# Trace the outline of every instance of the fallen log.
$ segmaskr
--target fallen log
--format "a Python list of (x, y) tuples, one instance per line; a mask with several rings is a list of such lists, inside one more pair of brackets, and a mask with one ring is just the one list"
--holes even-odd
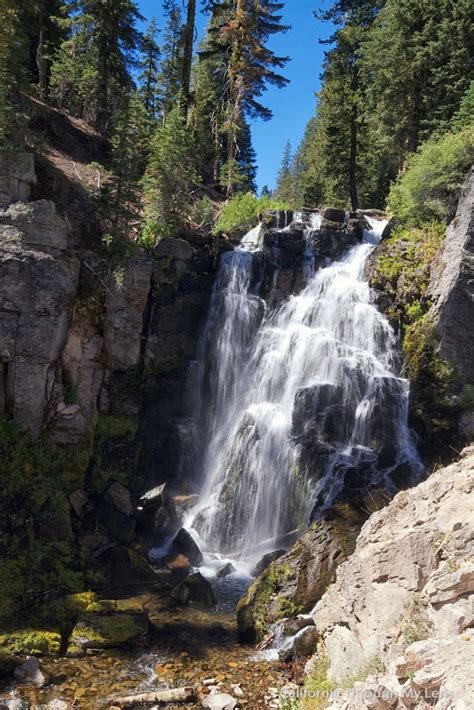
[(113, 699), (112, 704), (115, 705), (125, 706), (137, 704), (149, 704), (183, 702), (192, 702), (195, 698), (195, 689), (191, 687), (182, 687), (184, 688), (165, 689), (134, 694), (132, 695), (118, 697)]

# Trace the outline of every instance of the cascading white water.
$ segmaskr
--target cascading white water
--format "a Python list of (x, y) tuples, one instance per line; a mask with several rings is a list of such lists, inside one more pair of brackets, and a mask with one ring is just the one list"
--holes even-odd
[[(311, 241), (321, 222), (315, 218), (306, 232), (305, 272), (307, 287), (272, 309), (258, 295), (262, 265), (262, 228), (251, 230), (235, 251), (224, 254), (213, 294), (207, 326), (202, 339), (195, 388), (198, 395), (195, 408), (204, 454), (199, 464), (203, 487), (199, 503), (189, 523), (198, 533), (208, 551), (244, 554), (273, 548), (279, 536), (307, 525), (313, 509), (331, 505), (342, 489), (347, 473), (371, 467), (373, 481), (385, 479), (395, 467), (405, 462), (416, 468), (418, 461), (407, 426), (408, 382), (398, 376), (396, 337), (386, 317), (371, 303), (369, 285), (363, 276), (367, 259), (386, 223), (374, 221), (364, 243), (355, 246), (340, 260), (315, 272)], [(383, 465), (383, 450), (390, 448), (390, 461)]]

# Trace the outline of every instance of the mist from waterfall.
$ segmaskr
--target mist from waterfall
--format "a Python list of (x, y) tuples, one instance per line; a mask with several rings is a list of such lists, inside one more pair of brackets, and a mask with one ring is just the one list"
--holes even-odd
[[(364, 276), (367, 258), (380, 238), (385, 222), (374, 220), (362, 243), (352, 248), (339, 260), (315, 271), (312, 240), (320, 225), (320, 217), (314, 215), (304, 234), (307, 246), (304, 258), (305, 288), (272, 308), (259, 295), (264, 265), (261, 226), (251, 231), (236, 249), (223, 255), (213, 294), (207, 324), (202, 337), (193, 382), (195, 420), (198, 427), (198, 448), (203, 454), (196, 462), (203, 491), (188, 523), (198, 533), (207, 551), (242, 555), (274, 549), (279, 536), (306, 527), (313, 513), (331, 505), (343, 488), (346, 472), (372, 466), (372, 482), (388, 485), (389, 472), (404, 462), (416, 469), (419, 461), (407, 427), (409, 383), (398, 375), (397, 338), (386, 317), (371, 303), (370, 287)], [(383, 435), (390, 438), (391, 462), (380, 465), (377, 428), (383, 407), (388, 407), (389, 415)], [(317, 443), (317, 472), (308, 463), (308, 448)]]

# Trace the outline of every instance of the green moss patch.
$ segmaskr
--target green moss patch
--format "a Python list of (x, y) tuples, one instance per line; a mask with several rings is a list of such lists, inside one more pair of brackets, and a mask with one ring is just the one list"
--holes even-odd
[(88, 649), (97, 649), (118, 647), (128, 644), (147, 632), (148, 628), (148, 619), (146, 614), (140, 613), (119, 613), (112, 615), (108, 615), (92, 613), (88, 613), (81, 618), (72, 631), (69, 642), (68, 655), (75, 655), (80, 651), (84, 651)]
[(3, 652), (7, 651), (16, 655), (33, 655), (54, 656), (60, 654), (61, 644), (61, 635), (58, 631), (30, 629), (23, 629), (0, 635), (0, 648)]

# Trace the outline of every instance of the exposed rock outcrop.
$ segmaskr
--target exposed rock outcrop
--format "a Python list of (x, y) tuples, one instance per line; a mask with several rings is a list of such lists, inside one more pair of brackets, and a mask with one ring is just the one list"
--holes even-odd
[(472, 317), (474, 304), (474, 168), (467, 181), (466, 187), (460, 198), (455, 218), (448, 227), (432, 276), (429, 293), (433, 301), (431, 316), (436, 319), (439, 336), (439, 351), (442, 356), (454, 364), (467, 382), (474, 384), (474, 326)]
[(9, 204), (22, 201), (25, 202), (29, 200), (31, 192), (31, 187), (36, 184), (36, 179), (33, 155), (24, 153), (18, 153), (14, 155), (0, 155), (0, 209), (6, 208)]
[[(470, 447), (454, 464), (433, 474), (416, 488), (399, 493), (387, 507), (371, 516), (362, 529), (354, 553), (338, 569), (335, 581), (314, 608), (313, 620), (322, 641), (320, 651), (326, 654), (329, 662), (329, 677), (336, 685), (348, 678), (363, 674), (363, 669), (372, 666), (374, 657), (385, 670), (354, 687), (360, 693), (347, 705), (347, 700), (334, 702), (330, 707), (361, 709), (367, 707), (363, 691), (378, 688), (381, 695), (370, 708), (406, 708), (405, 698), (420, 692), (419, 700), (411, 701), (410, 707), (425, 707), (423, 697), (440, 698), (436, 708), (468, 708), (471, 702), (472, 688), (468, 669), (474, 657), (473, 614), (474, 588), (474, 448)], [(383, 705), (381, 693), (384, 688), (391, 700), (388, 705)]]
[[(38, 435), (50, 412), (54, 401), (58, 399), (58, 388), (62, 387), (59, 361), (61, 352), (67, 339), (72, 304), (77, 288), (79, 273), (79, 261), (73, 253), (66, 251), (67, 229), (66, 222), (57, 216), (53, 204), (44, 202), (35, 206), (15, 204), (0, 214), (0, 267), (2, 275), (0, 282), (0, 319), (1, 349), (0, 356), (2, 372), (1, 383), (3, 409), (12, 415), (19, 425), (34, 436)], [(41, 214), (36, 232), (36, 217)]]

